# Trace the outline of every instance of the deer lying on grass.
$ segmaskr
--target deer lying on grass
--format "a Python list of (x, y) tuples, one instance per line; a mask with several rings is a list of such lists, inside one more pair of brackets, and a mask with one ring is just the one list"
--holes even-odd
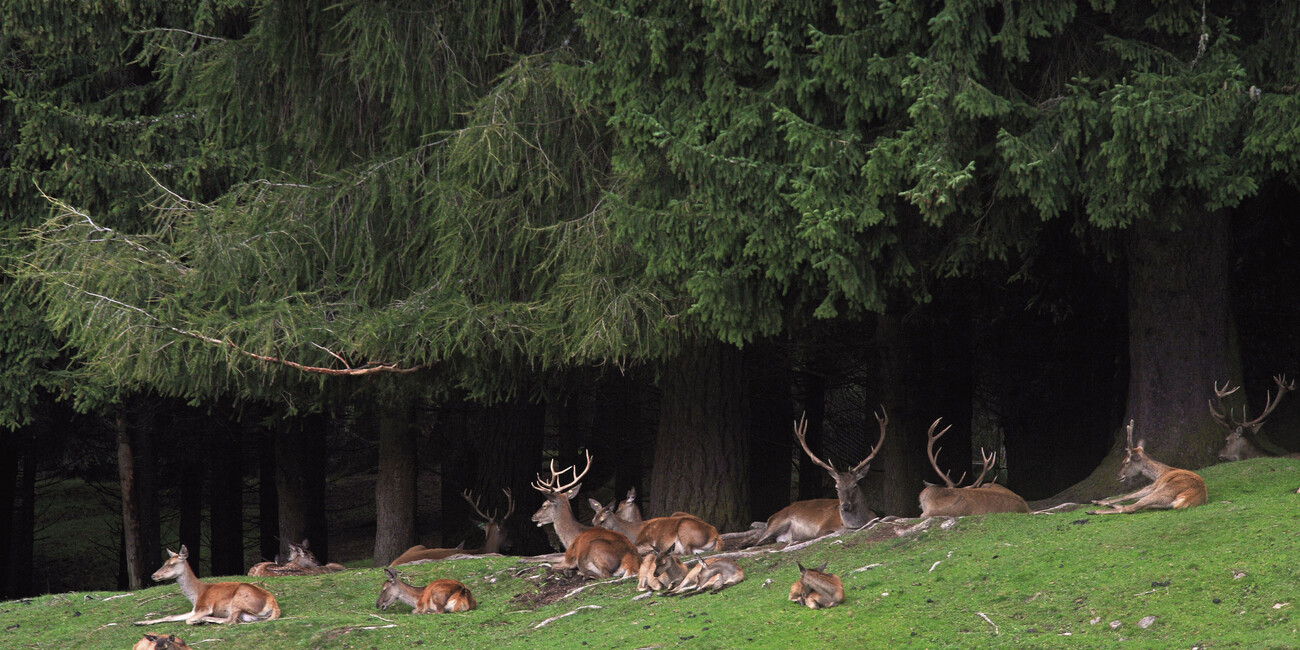
[(672, 593), (680, 594), (692, 591), (702, 591), (706, 589), (715, 593), (728, 586), (736, 584), (744, 580), (745, 574), (742, 568), (729, 558), (715, 558), (698, 559)]
[(832, 607), (844, 601), (845, 595), (841, 580), (836, 576), (825, 571), (827, 562), (816, 569), (810, 569), (803, 567), (801, 563), (796, 563), (802, 575), (800, 579), (791, 586), (788, 599), (793, 602), (805, 605), (812, 609), (819, 609)]
[[(655, 549), (665, 549), (680, 554), (690, 554), (705, 550), (721, 550), (723, 545), (715, 527), (693, 515), (680, 512), (668, 517), (659, 517), (637, 522), (626, 521), (618, 516), (614, 503), (604, 507), (594, 499), (589, 499), (589, 504), (595, 512), (592, 522), (594, 526), (615, 530), (633, 540), (639, 553), (648, 553)], [(624, 506), (618, 504), (619, 510)]]
[(144, 637), (133, 646), (133, 650), (192, 650), (192, 648), (182, 640), (173, 635), (161, 635), (145, 634)]
[[(588, 451), (586, 468), (579, 474), (574, 466), (558, 472), (554, 469), (554, 461), (551, 462), (551, 479), (543, 480), (540, 474), (532, 486), (543, 494), (547, 500), (531, 518), (540, 528), (550, 523), (566, 550), (564, 560), (554, 568), (567, 572), (575, 570), (580, 574), (590, 578), (625, 577), (637, 575), (640, 562), (636, 548), (626, 536), (614, 530), (585, 526), (577, 520), (572, 510), (571, 499), (575, 498), (581, 486), (579, 481), (590, 470), (592, 459)], [(560, 476), (571, 469), (574, 478), (566, 485), (560, 485)]]
[(387, 578), (376, 601), (376, 607), (384, 611), (395, 602), (399, 600), (413, 608), (413, 614), (462, 612), (475, 609), (477, 604), (470, 590), (461, 582), (451, 579), (438, 579), (423, 587), (416, 587), (402, 581), (394, 569), (385, 567)]
[(261, 562), (250, 568), (248, 575), (258, 577), (297, 576), (302, 575), (317, 575), (341, 571), (345, 569), (343, 565), (335, 563), (322, 564), (309, 548), (309, 540), (304, 538), (301, 544), (288, 542), (290, 552), (288, 561), (283, 563), (271, 562)]
[(767, 520), (766, 525), (740, 540), (740, 547), (758, 545), (770, 542), (795, 542), (818, 538), (843, 528), (858, 529), (877, 517), (866, 504), (866, 497), (858, 484), (867, 474), (871, 462), (883, 445), (888, 423), (887, 413), (882, 405), (881, 414), (874, 414), (879, 424), (880, 437), (870, 454), (855, 466), (844, 471), (838, 471), (830, 461), (818, 458), (806, 443), (807, 422), (802, 416), (794, 427), (794, 435), (813, 463), (826, 470), (836, 483), (837, 499), (814, 499), (797, 501), (777, 512)]
[[(1144, 454), (1142, 440), (1134, 447), (1133, 440), (1133, 420), (1126, 428), (1127, 441), (1126, 445), (1127, 453), (1117, 476), (1121, 482), (1140, 475), (1152, 480), (1153, 484), (1132, 493), (1103, 500), (1094, 500), (1093, 504), (1112, 507), (1110, 510), (1089, 510), (1089, 514), (1110, 514), (1131, 513), (1147, 509), (1181, 509), (1205, 504), (1209, 500), (1204, 480), (1192, 471), (1174, 468), (1159, 462)], [(1134, 503), (1123, 507), (1117, 504), (1134, 499)]]
[(457, 555), (477, 555), (494, 554), (500, 552), (501, 548), (509, 543), (504, 527), (504, 522), (513, 512), (515, 505), (509, 489), (502, 489), (507, 499), (507, 511), (499, 520), (495, 517), (497, 513), (494, 509), (491, 514), (485, 514), (479, 507), (480, 498), (473, 498), (468, 490), (462, 492), (462, 496), (471, 506), (481, 520), (477, 525), (485, 532), (485, 544), (477, 549), (449, 548), (438, 548), (430, 549), (422, 545), (417, 545), (410, 548), (389, 564), (390, 568), (401, 565), (434, 561)]
[(622, 521), (630, 523), (637, 523), (643, 521), (642, 511), (636, 502), (636, 487), (631, 487), (628, 491), (624, 500), (619, 503), (615, 512), (615, 516)]
[(192, 610), (188, 613), (135, 622), (137, 626), (184, 620), (189, 626), (206, 622), (217, 623), (232, 623), (277, 619), (281, 613), (275, 597), (263, 588), (249, 583), (233, 582), (204, 583), (199, 581), (187, 563), (188, 552), (186, 546), (182, 545), (179, 554), (168, 549), (169, 559), (151, 576), (155, 583), (176, 578), (182, 592), (192, 604)]
[(642, 558), (638, 574), (638, 591), (668, 591), (674, 589), (680, 584), (687, 574), (688, 570), (683, 562), (677, 557), (671, 554), (672, 549), (656, 550), (646, 553)]
[(927, 454), (933, 469), (945, 481), (946, 487), (926, 482), (918, 498), (922, 510), (921, 517), (942, 516), (948, 517), (976, 515), (1006, 512), (1029, 513), (1030, 509), (1024, 499), (1010, 490), (995, 483), (984, 484), (984, 479), (991, 468), (996, 466), (996, 453), (989, 455), (980, 450), (983, 461), (982, 471), (970, 486), (958, 487), (950, 477), (950, 473), (940, 470), (937, 460), (938, 451), (934, 446), (936, 441), (950, 429), (951, 425), (935, 434), (935, 430), (941, 422), (941, 418), (934, 421), (927, 432)]
[[(1284, 375), (1278, 375), (1273, 378), (1279, 389), (1276, 399), (1266, 393), (1266, 402), (1263, 412), (1257, 417), (1251, 420), (1237, 419), (1230, 408), (1225, 407), (1223, 399), (1237, 391), (1241, 387), (1230, 387), (1227, 383), (1222, 390), (1214, 384), (1216, 400), (1209, 402), (1209, 409), (1212, 417), (1228, 431), (1224, 445), (1217, 455), (1220, 461), (1233, 461), (1276, 456), (1263, 448), (1259, 442), (1258, 432), (1286, 393), (1295, 390), (1295, 381), (1288, 383)], [(1300, 453), (1290, 453), (1283, 456), (1289, 458), (1300, 458)], [(1243, 419), (1246, 414), (1243, 408)]]

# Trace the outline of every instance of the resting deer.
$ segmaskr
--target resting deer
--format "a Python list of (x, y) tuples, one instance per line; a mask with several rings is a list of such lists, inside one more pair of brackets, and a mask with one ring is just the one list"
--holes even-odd
[[(1111, 510), (1089, 510), (1089, 514), (1110, 514), (1131, 513), (1147, 509), (1181, 509), (1205, 504), (1208, 500), (1206, 486), (1202, 478), (1192, 471), (1174, 468), (1159, 462), (1144, 454), (1142, 440), (1134, 447), (1133, 440), (1133, 420), (1126, 426), (1127, 444), (1127, 453), (1117, 477), (1121, 482), (1139, 476), (1143, 476), (1154, 481), (1151, 485), (1132, 493), (1103, 500), (1093, 500), (1094, 505), (1111, 506)], [(1123, 507), (1117, 504), (1134, 499), (1134, 503)]]
[(614, 515), (623, 521), (631, 523), (635, 523), (643, 521), (642, 511), (636, 502), (636, 487), (630, 487), (624, 500), (619, 503)]
[(935, 430), (941, 422), (941, 418), (934, 421), (927, 432), (927, 454), (933, 468), (947, 486), (941, 486), (927, 482), (919, 496), (919, 503), (922, 510), (921, 517), (942, 516), (948, 517), (976, 515), (1006, 512), (1029, 513), (1030, 509), (1024, 499), (1010, 490), (995, 483), (984, 484), (984, 480), (990, 469), (996, 466), (996, 452), (990, 455), (981, 451), (983, 462), (982, 470), (971, 486), (959, 487), (950, 477), (950, 473), (940, 470), (937, 460), (938, 451), (934, 446), (937, 440), (950, 429), (951, 425), (935, 434)]
[[(588, 527), (579, 522), (573, 513), (571, 499), (575, 498), (581, 486), (580, 480), (590, 470), (592, 459), (588, 451), (586, 467), (579, 475), (575, 465), (558, 473), (554, 468), (554, 461), (551, 462), (551, 479), (543, 480), (540, 474), (532, 486), (543, 494), (546, 500), (531, 518), (540, 528), (550, 523), (566, 550), (564, 560), (554, 568), (566, 571), (575, 570), (582, 575), (595, 578), (636, 576), (640, 563), (636, 548), (626, 536), (616, 531), (597, 527)], [(572, 469), (573, 479), (565, 485), (560, 485), (560, 476)]]
[(844, 528), (853, 529), (861, 528), (877, 517), (866, 504), (866, 497), (858, 484), (866, 475), (872, 461), (883, 445), (888, 423), (887, 413), (882, 405), (881, 414), (875, 414), (881, 435), (869, 455), (855, 466), (844, 471), (838, 471), (829, 460), (822, 460), (813, 453), (806, 442), (807, 421), (802, 417), (794, 426), (794, 435), (813, 463), (826, 470), (836, 483), (837, 499), (813, 499), (794, 502), (771, 516), (763, 526), (741, 541), (740, 546), (758, 545), (770, 542), (795, 542), (817, 538)]
[(161, 635), (145, 634), (144, 637), (133, 646), (133, 650), (192, 650), (192, 648), (182, 640), (173, 635)]
[[(1258, 432), (1286, 393), (1295, 390), (1295, 381), (1288, 383), (1284, 375), (1276, 375), (1274, 380), (1279, 389), (1275, 400), (1271, 395), (1266, 394), (1266, 402), (1263, 412), (1257, 417), (1251, 420), (1244, 420), (1245, 412), (1243, 408), (1243, 419), (1237, 419), (1232, 410), (1224, 405), (1223, 399), (1237, 391), (1241, 387), (1230, 387), (1228, 383), (1221, 389), (1215, 383), (1214, 387), (1216, 399), (1209, 402), (1209, 409), (1212, 417), (1228, 431), (1224, 445), (1217, 455), (1220, 461), (1234, 461), (1255, 458), (1277, 456), (1263, 448), (1259, 443)], [(1300, 458), (1300, 453), (1285, 454), (1286, 458)]]
[(186, 546), (182, 545), (179, 554), (168, 549), (169, 558), (151, 577), (156, 582), (173, 579), (177, 580), (181, 590), (193, 606), (190, 612), (150, 620), (136, 621), (135, 625), (148, 625), (182, 620), (191, 625), (207, 622), (216, 623), (250, 622), (260, 620), (271, 620), (279, 618), (281, 612), (274, 596), (263, 588), (249, 583), (233, 582), (204, 583), (199, 581), (187, 563), (188, 552)]
[(801, 563), (796, 563), (802, 575), (800, 579), (791, 586), (788, 600), (805, 605), (812, 609), (820, 609), (832, 607), (844, 601), (845, 595), (841, 580), (833, 574), (826, 572), (827, 562), (816, 569), (805, 568)]
[(743, 569), (732, 560), (725, 558), (714, 557), (705, 559), (700, 559), (696, 562), (682, 579), (680, 583), (671, 593), (680, 594), (690, 591), (698, 591), (709, 590), (715, 593), (728, 586), (736, 584), (744, 580), (745, 576)]
[(688, 570), (682, 561), (677, 557), (671, 554), (671, 549), (660, 550), (656, 549), (648, 553), (642, 558), (638, 574), (638, 590), (668, 591), (677, 587), (687, 575)]
[(648, 553), (655, 549), (662, 549), (679, 554), (690, 554), (705, 550), (722, 550), (722, 542), (715, 527), (693, 515), (680, 512), (668, 517), (659, 517), (637, 522), (628, 522), (618, 516), (614, 504), (603, 506), (594, 499), (589, 499), (589, 504), (595, 512), (592, 522), (594, 526), (616, 530), (634, 541), (639, 553)]
[(479, 506), (480, 498), (473, 498), (468, 490), (462, 492), (462, 496), (471, 506), (481, 520), (477, 525), (484, 530), (485, 540), (484, 546), (474, 549), (453, 548), (455, 549), (439, 548), (430, 549), (422, 545), (417, 545), (410, 548), (389, 564), (391, 568), (399, 565), (434, 561), (457, 555), (477, 555), (494, 554), (500, 552), (501, 548), (509, 543), (504, 527), (504, 522), (513, 512), (515, 505), (509, 489), (502, 489), (507, 499), (507, 510), (499, 521), (496, 517), (497, 513), (494, 509), (490, 515), (483, 512)]
[(267, 577), (309, 575), (317, 575), (341, 571), (345, 569), (343, 565), (335, 563), (322, 564), (309, 548), (309, 540), (304, 538), (301, 544), (288, 542), (290, 552), (288, 561), (283, 563), (273, 562), (262, 562), (254, 565), (248, 572), (248, 576)]
[(423, 587), (416, 587), (401, 580), (394, 569), (385, 567), (387, 578), (376, 601), (376, 607), (384, 611), (396, 601), (400, 601), (412, 607), (414, 614), (463, 612), (475, 609), (477, 604), (470, 590), (461, 582), (451, 579), (438, 579)]

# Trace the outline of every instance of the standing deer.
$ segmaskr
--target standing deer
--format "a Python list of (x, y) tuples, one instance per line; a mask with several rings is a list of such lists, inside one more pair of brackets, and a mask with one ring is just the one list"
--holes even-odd
[(840, 578), (833, 574), (826, 572), (827, 562), (816, 569), (805, 568), (801, 563), (796, 563), (801, 575), (800, 579), (791, 586), (788, 599), (793, 602), (805, 605), (812, 609), (819, 609), (832, 607), (843, 602), (845, 598), (845, 593)]
[(387, 578), (376, 601), (376, 607), (384, 611), (396, 601), (400, 601), (412, 607), (414, 614), (463, 612), (475, 609), (477, 604), (470, 590), (461, 582), (451, 579), (438, 579), (423, 587), (416, 587), (401, 580), (394, 569), (385, 567)]
[(494, 509), (490, 515), (484, 513), (479, 506), (480, 498), (473, 498), (468, 490), (462, 491), (462, 496), (471, 506), (481, 520), (478, 525), (484, 530), (485, 538), (484, 546), (474, 549), (464, 549), (459, 547), (454, 549), (442, 548), (429, 549), (423, 545), (414, 545), (390, 563), (389, 567), (395, 567), (400, 565), (440, 560), (456, 555), (481, 555), (498, 553), (508, 542), (503, 523), (513, 512), (515, 506), (510, 489), (502, 489), (507, 499), (507, 512), (498, 520)]
[[(582, 575), (594, 578), (636, 576), (640, 563), (636, 548), (626, 536), (616, 531), (597, 527), (588, 527), (579, 522), (573, 513), (571, 499), (575, 498), (581, 486), (580, 480), (590, 470), (592, 459), (587, 451), (587, 463), (580, 475), (574, 466), (558, 472), (554, 468), (554, 461), (551, 462), (551, 479), (543, 480), (540, 474), (531, 487), (543, 493), (547, 501), (530, 518), (540, 527), (551, 524), (566, 550), (564, 560), (554, 568), (566, 571), (575, 570)], [(574, 478), (567, 484), (560, 485), (560, 476), (571, 469)]]
[(771, 516), (763, 527), (741, 539), (740, 546), (751, 546), (770, 542), (797, 542), (816, 538), (844, 528), (855, 529), (863, 527), (877, 516), (866, 505), (866, 497), (858, 484), (867, 474), (871, 462), (883, 445), (888, 423), (887, 413), (882, 405), (881, 414), (874, 414), (879, 424), (880, 437), (868, 456), (855, 466), (844, 471), (837, 470), (829, 460), (824, 461), (816, 456), (805, 442), (807, 423), (803, 417), (794, 425), (794, 434), (805, 452), (815, 464), (825, 469), (836, 483), (837, 499), (815, 499), (796, 501)]
[(248, 576), (267, 577), (309, 575), (317, 575), (341, 571), (345, 569), (343, 565), (335, 563), (322, 564), (309, 548), (309, 540), (304, 538), (301, 544), (288, 542), (290, 552), (288, 561), (284, 563), (270, 562), (262, 562), (254, 565), (248, 572)]
[(133, 650), (192, 650), (192, 648), (182, 640), (173, 635), (161, 635), (145, 634), (144, 637), (133, 646)]
[(693, 515), (680, 512), (668, 517), (659, 517), (637, 522), (628, 522), (618, 516), (614, 503), (604, 507), (594, 499), (589, 499), (589, 504), (595, 512), (592, 522), (594, 526), (616, 530), (634, 541), (639, 553), (648, 553), (655, 549), (662, 549), (679, 554), (690, 554), (705, 550), (722, 550), (721, 540), (715, 527)]
[[(1217, 455), (1220, 461), (1235, 461), (1276, 455), (1264, 449), (1259, 443), (1258, 431), (1280, 402), (1284, 395), (1295, 389), (1295, 381), (1288, 383), (1284, 375), (1276, 375), (1274, 380), (1279, 389), (1275, 400), (1271, 395), (1266, 394), (1266, 402), (1263, 412), (1253, 420), (1237, 419), (1231, 410), (1224, 405), (1223, 399), (1237, 391), (1240, 387), (1230, 387), (1227, 383), (1221, 390), (1215, 382), (1214, 388), (1216, 400), (1209, 401), (1209, 409), (1212, 417), (1228, 431), (1224, 445)], [(1286, 458), (1300, 458), (1300, 453), (1285, 454)], [(1243, 408), (1243, 419), (1246, 414)]]
[(941, 418), (934, 421), (927, 432), (927, 454), (935, 471), (944, 480), (946, 487), (926, 482), (919, 496), (919, 502), (922, 510), (921, 517), (942, 516), (948, 517), (986, 514), (1006, 512), (1029, 513), (1030, 509), (1024, 499), (1010, 490), (995, 483), (984, 484), (984, 479), (991, 468), (996, 466), (996, 452), (990, 455), (981, 451), (983, 462), (982, 470), (971, 486), (959, 487), (950, 477), (950, 473), (941, 470), (937, 462), (938, 451), (934, 446), (936, 441), (950, 429), (951, 425), (935, 434), (935, 430), (941, 422)]
[(281, 612), (274, 596), (263, 588), (249, 583), (235, 582), (204, 583), (199, 581), (187, 563), (188, 552), (186, 546), (182, 545), (179, 554), (168, 549), (169, 558), (151, 577), (156, 582), (173, 579), (177, 580), (182, 592), (192, 604), (191, 612), (154, 619), (134, 622), (138, 625), (150, 625), (159, 623), (184, 620), (187, 624), (252, 622), (279, 618)]
[[(1133, 420), (1126, 427), (1127, 440), (1126, 447), (1127, 453), (1117, 477), (1121, 482), (1141, 475), (1153, 481), (1151, 485), (1132, 493), (1103, 500), (1093, 500), (1094, 505), (1111, 506), (1111, 510), (1089, 510), (1089, 514), (1125, 514), (1147, 509), (1181, 509), (1205, 504), (1208, 500), (1206, 486), (1202, 478), (1192, 471), (1174, 468), (1159, 462), (1144, 454), (1142, 440), (1134, 447), (1133, 440)], [(1117, 504), (1134, 499), (1134, 503), (1123, 507)]]

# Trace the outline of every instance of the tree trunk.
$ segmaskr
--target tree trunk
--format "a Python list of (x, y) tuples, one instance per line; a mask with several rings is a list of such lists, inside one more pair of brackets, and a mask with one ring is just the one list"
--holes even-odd
[(688, 511), (710, 522), (721, 532), (748, 529), (750, 511), (748, 497), (749, 440), (744, 430), (746, 421), (743, 400), (743, 367), (741, 351), (732, 346), (720, 343), (706, 343), (691, 348), (664, 362), (660, 381), (662, 389), (659, 423), (651, 479), (650, 512)]
[(1227, 381), (1240, 385), (1241, 371), (1236, 342), (1232, 334), (1228, 262), (1230, 246), (1227, 217), (1220, 211), (1191, 215), (1181, 221), (1183, 227), (1177, 231), (1139, 220), (1129, 231), (1129, 380), (1127, 418), (1110, 428), (1117, 442), (1110, 453), (1089, 477), (1050, 498), (1030, 503), (1033, 508), (1069, 501), (1080, 502), (1116, 495), (1131, 487), (1122, 485), (1115, 477), (1124, 452), (1124, 423), (1133, 419), (1135, 442), (1145, 442), (1144, 449), (1154, 458), (1173, 467), (1196, 469), (1213, 461), (1223, 435), (1207, 413), (1206, 401), (1213, 396), (1213, 383)]
[(133, 440), (133, 451), (135, 458), (135, 494), (138, 502), (137, 511), (139, 526), (139, 552), (143, 568), (150, 574), (161, 560), (160, 507), (158, 497), (158, 458), (155, 443), (157, 428), (157, 407), (165, 408), (171, 404), (164, 400), (157, 404), (145, 404), (141, 398), (132, 399), (133, 426), (131, 427)]
[[(826, 381), (821, 369), (814, 364), (804, 382), (804, 409), (801, 415), (807, 419), (807, 428), (804, 439), (810, 449), (824, 457), (824, 443), (826, 388)], [(826, 480), (828, 475), (799, 446), (797, 456), (799, 468), (797, 492), (797, 500), (806, 500), (818, 498), (827, 498)], [(786, 465), (790, 464), (789, 459), (795, 448), (792, 444), (785, 455)], [(794, 435), (791, 430), (787, 436)], [(777, 511), (773, 510), (768, 516)]]
[(282, 422), (275, 444), (277, 476), (279, 548), (277, 552), (287, 557), (289, 540), (299, 544), (305, 539), (309, 540), (312, 551), (324, 562), (329, 557), (327, 525), (325, 515), (325, 470), (327, 461), (326, 436), (329, 416), (317, 413), (289, 417)]
[(21, 431), (0, 432), (0, 600), (15, 598), (26, 594), (18, 593), (13, 580), (18, 558), (12, 555), (14, 538), (17, 532), (14, 525), (16, 512), (14, 508), (16, 489), (22, 455), (19, 447), (16, 443)]
[(417, 440), (414, 428), (409, 425), (409, 409), (401, 407), (381, 408), (378, 418), (379, 436), (379, 472), (376, 484), (376, 528), (373, 561), (375, 566), (385, 566), (415, 543), (417, 456)]
[[(501, 490), (508, 487), (517, 501), (531, 494), (538, 494), (529, 486), (535, 477), (536, 461), (541, 458), (546, 411), (544, 406), (518, 399), (511, 402), (489, 406), (484, 412), (482, 430), (474, 438), (474, 447), (478, 461), (478, 477), (474, 486), (476, 494), (482, 495), (483, 509), (489, 512), (495, 508), (499, 514), (505, 511), (505, 498)], [(532, 512), (518, 505), (514, 514), (505, 523), (504, 528), (515, 546), (512, 552), (532, 554), (549, 551), (545, 535), (529, 518)]]
[(1206, 400), (1212, 396), (1212, 383), (1231, 380), (1239, 386), (1241, 374), (1235, 341), (1231, 338), (1228, 254), (1231, 241), (1224, 212), (1193, 214), (1182, 220), (1183, 229), (1176, 231), (1142, 220), (1133, 227), (1129, 241), (1130, 375), (1127, 419), (1134, 420), (1134, 438), (1146, 440), (1145, 450), (1160, 462), (1192, 470), (1213, 462), (1223, 434), (1207, 414)]
[(255, 428), (255, 424), (250, 423), (245, 426), (245, 433), (261, 441), (258, 466), (258, 504), (259, 558), (265, 561), (273, 561), (280, 552), (280, 516), (278, 483), (279, 477), (275, 428)]
[(143, 565), (141, 554), (140, 530), (133, 444), (125, 405), (117, 405), (115, 416), (115, 425), (117, 445), (117, 455), (122, 506), (123, 528), (123, 544), (127, 573), (127, 589), (136, 590), (143, 588), (143, 577), (149, 573)]
[(15, 534), (11, 551), (11, 560), (10, 585), (16, 595), (30, 595), (36, 593), (33, 563), (34, 558), (36, 494), (37, 455), (33, 450), (39, 435), (44, 432), (38, 430), (24, 439), (26, 450), (21, 456), (21, 475), (18, 492), (19, 504), (15, 512), (14, 525)]
[(211, 480), (210, 534), (211, 542), (211, 573), (218, 576), (241, 575), (246, 572), (243, 549), (243, 524), (242, 501), (243, 495), (242, 460), (239, 429), (224, 418), (212, 418), (208, 423), (209, 456), (212, 467)]
[[(181, 462), (182, 473), (180, 489), (179, 544), (186, 546), (189, 552), (189, 564), (197, 576), (201, 576), (202, 526), (204, 515), (204, 491), (208, 454), (205, 444), (205, 435), (185, 435), (177, 443), (182, 447), (183, 455)], [(187, 431), (202, 431), (203, 427), (195, 421), (197, 414), (190, 414), (183, 429)]]

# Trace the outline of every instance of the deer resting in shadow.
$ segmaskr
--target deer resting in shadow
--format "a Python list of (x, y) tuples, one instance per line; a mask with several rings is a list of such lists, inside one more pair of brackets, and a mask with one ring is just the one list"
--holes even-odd
[(1029, 513), (1030, 509), (1024, 499), (1007, 488), (992, 482), (985, 484), (984, 479), (991, 468), (996, 466), (996, 452), (990, 455), (981, 450), (983, 461), (982, 471), (971, 486), (959, 487), (950, 477), (950, 473), (941, 471), (937, 462), (938, 451), (934, 446), (938, 439), (950, 429), (951, 425), (935, 434), (935, 430), (941, 422), (941, 418), (934, 421), (927, 432), (927, 454), (935, 471), (945, 482), (945, 486), (925, 482), (925, 486), (918, 497), (922, 511), (921, 517), (941, 516), (950, 517), (976, 515), (1006, 512)]
[(439, 560), (458, 555), (482, 555), (499, 553), (501, 549), (510, 543), (504, 527), (504, 521), (513, 513), (515, 505), (511, 492), (508, 488), (501, 489), (507, 499), (507, 510), (499, 520), (495, 509), (489, 515), (479, 508), (480, 498), (474, 497), (469, 490), (462, 491), (462, 496), (470, 505), (481, 520), (477, 525), (485, 532), (484, 546), (474, 549), (453, 548), (428, 548), (423, 545), (416, 545), (408, 549), (389, 564), (390, 568), (405, 564), (420, 563)]
[[(1194, 472), (1169, 466), (1159, 462), (1144, 453), (1143, 441), (1133, 444), (1133, 420), (1126, 428), (1126, 456), (1116, 477), (1122, 482), (1140, 476), (1153, 481), (1150, 485), (1131, 493), (1103, 500), (1094, 500), (1093, 504), (1111, 507), (1107, 510), (1092, 510), (1088, 514), (1126, 514), (1148, 509), (1181, 509), (1205, 504), (1209, 500), (1204, 480)], [(1128, 505), (1118, 505), (1129, 500), (1137, 500)]]

